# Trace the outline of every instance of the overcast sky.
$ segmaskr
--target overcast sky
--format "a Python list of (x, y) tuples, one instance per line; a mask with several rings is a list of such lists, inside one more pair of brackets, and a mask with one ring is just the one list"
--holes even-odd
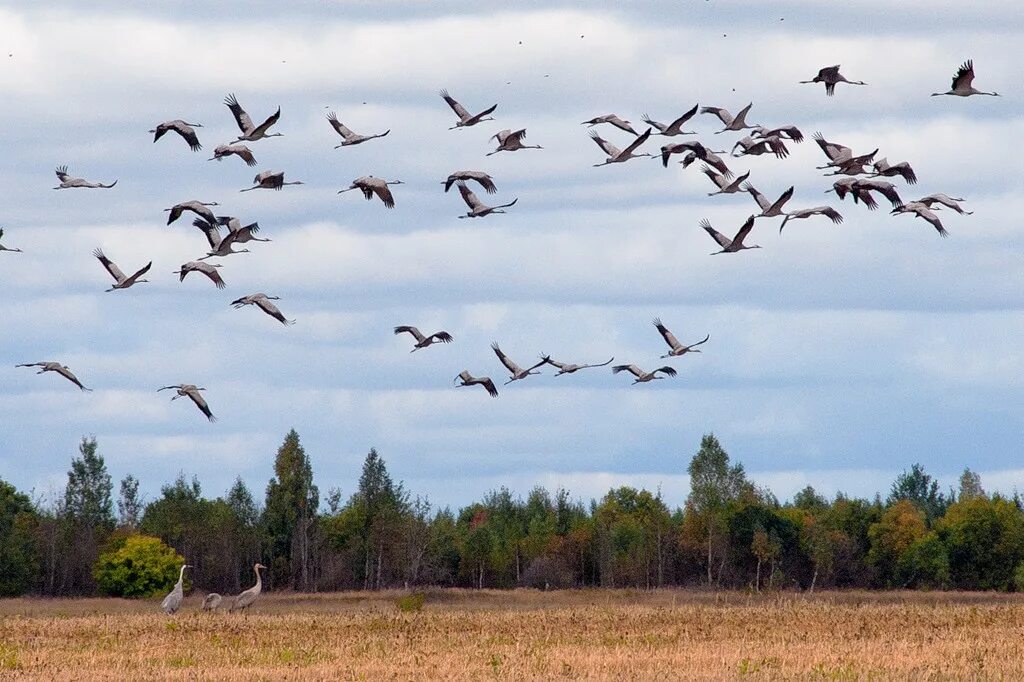
[[(916, 461), (951, 486), (965, 465), (980, 472), (988, 489), (1024, 489), (1024, 288), (1020, 141), (1024, 135), (1019, 57), (1024, 18), (1016, 2), (752, 3), (684, 0), (623, 9), (610, 3), (508, 3), (330, 2), (145, 3), (0, 3), (0, 177), (4, 242), (25, 254), (0, 253), (0, 477), (43, 495), (62, 487), (80, 436), (95, 435), (115, 481), (132, 472), (150, 499), (181, 470), (217, 496), (240, 474), (260, 497), (286, 430), (298, 430), (321, 488), (353, 492), (364, 455), (376, 446), (395, 478), (438, 504), (465, 504), (502, 483), (524, 495), (533, 484), (564, 487), (585, 500), (621, 483), (662, 488), (670, 505), (682, 504), (689, 487), (685, 469), (704, 432), (714, 431), (732, 457), (784, 500), (808, 482), (823, 491), (871, 495)], [(763, 249), (711, 257), (715, 245), (697, 224), (704, 217), (730, 236), (756, 208), (749, 194), (715, 197), (699, 168), (639, 160), (593, 169), (604, 158), (579, 122), (612, 111), (640, 126), (644, 112), (668, 122), (697, 103), (736, 110), (753, 101), (748, 122), (798, 126), (808, 138), (786, 159), (747, 157), (727, 162), (772, 199), (795, 184), (790, 209), (832, 204), (846, 217), (839, 227), (823, 218), (794, 222), (779, 236), (777, 219), (759, 219), (749, 240)], [(814, 131), (857, 150), (912, 163), (920, 184), (896, 183), (905, 201), (938, 191), (964, 198), (971, 217), (939, 212), (951, 238), (942, 240), (926, 222), (826, 196)], [(500, 398), (451, 384), (458, 371), (507, 378), (488, 345), (495, 340), (522, 366), (544, 352), (567, 362), (633, 362), (649, 370), (665, 363), (655, 315), (687, 343), (712, 335), (702, 354), (671, 360), (678, 377), (637, 386), (603, 368), (555, 378), (551, 370), (501, 389)], [(179, 283), (171, 271), (206, 251), (189, 215), (168, 227), (163, 209), (189, 199), (220, 202), (216, 212), (258, 222), (271, 242), (223, 261), (224, 292), (196, 274)], [(281, 106), (280, 136), (250, 144), (260, 164), (253, 170), (236, 158), (208, 163), (212, 150), (239, 132), (222, 100), (231, 91), (258, 122)], [(458, 221), (466, 206), (439, 182), (459, 168), (488, 171), (499, 186), (495, 202), (519, 201), (506, 215)], [(401, 180), (393, 210), (337, 190), (366, 174)], [(90, 254), (98, 246), (128, 272), (152, 260), (151, 283), (108, 294), (109, 277)], [(975, 60), (978, 86), (1004, 97), (933, 97), (967, 58)], [(253, 308), (232, 310), (230, 300), (257, 291), (280, 296), (279, 306), (297, 324), (286, 328)], [(154, 145), (147, 129), (174, 117), (203, 124), (199, 154), (172, 133)], [(498, 103), (494, 121), (456, 132), (441, 87), (474, 111)], [(456, 342), (410, 354), (411, 339), (390, 333), (397, 323), (452, 332)], [(485, 157), (495, 131), (523, 126), (539, 149)], [(217, 424), (157, 387), (178, 382), (203, 385)], [(835, 63), (868, 87), (840, 86), (832, 99), (821, 86), (796, 83)], [(392, 132), (385, 138), (342, 150), (325, 117), (331, 110), (358, 133)], [(62, 361), (96, 392), (82, 393), (55, 374), (37, 376), (16, 362)], [(65, 163), (75, 175), (118, 184), (113, 190), (55, 190), (54, 167)], [(739, 137), (705, 114), (690, 124), (712, 148), (730, 148)], [(239, 193), (261, 169), (282, 170), (302, 186)], [(603, 125), (600, 134), (622, 147), (630, 135)]]

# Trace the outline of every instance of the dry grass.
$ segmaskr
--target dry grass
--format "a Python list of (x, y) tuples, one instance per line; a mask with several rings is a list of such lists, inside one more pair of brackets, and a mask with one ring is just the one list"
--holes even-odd
[(762, 595), (620, 591), (510, 592), (428, 591), (422, 612), (404, 614), (395, 606), (400, 593), (303, 595), (266, 595), (249, 615), (198, 613), (199, 596), (188, 599), (183, 611), (171, 619), (156, 612), (157, 603), (105, 599), (0, 601), (0, 679), (304, 679), (657, 679), (714, 679), (748, 677), (755, 679), (1020, 679), (1024, 667), (1024, 599), (1007, 595), (932, 593), (842, 593)]

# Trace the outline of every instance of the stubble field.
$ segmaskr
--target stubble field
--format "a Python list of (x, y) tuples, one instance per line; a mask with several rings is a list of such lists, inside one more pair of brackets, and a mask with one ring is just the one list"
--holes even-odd
[(403, 613), (395, 606), (400, 593), (340, 593), (316, 595), (267, 595), (247, 614), (199, 613), (200, 596), (192, 595), (176, 617), (162, 616), (157, 603), (104, 599), (56, 600), (0, 600), (0, 679), (224, 679), (619, 679), (1013, 679), (1024, 678), (1024, 599), (1014, 595), (947, 593), (841, 593), (754, 595), (723, 593), (608, 591), (516, 592), (429, 590), (421, 612)]

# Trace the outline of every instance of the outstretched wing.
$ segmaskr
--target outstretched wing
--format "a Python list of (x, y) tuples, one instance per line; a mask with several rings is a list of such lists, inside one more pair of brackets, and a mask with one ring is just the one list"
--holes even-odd
[(94, 250), (93, 255), (98, 259), (108, 272), (114, 279), (118, 283), (122, 282), (125, 278), (125, 276), (118, 266), (105, 256), (101, 249), (98, 248)]
[(663, 324), (659, 318), (654, 318), (653, 323), (666, 342), (673, 350), (681, 348), (682, 344), (678, 340)]
[(355, 135), (353, 131), (343, 124), (337, 119), (336, 113), (332, 111), (328, 115), (328, 119), (331, 125), (338, 134), (344, 138), (347, 139)]
[(191, 390), (187, 392), (188, 396), (205, 416), (207, 417), (210, 422), (215, 422), (216, 418), (213, 414), (205, 400), (197, 390)]
[(451, 334), (445, 331), (441, 331), (436, 333), (432, 334), (430, 338), (436, 339), (438, 341), (444, 343), (450, 343), (454, 340)]
[(484, 386), (487, 391), (492, 397), (498, 397), (498, 392), (492, 380), (488, 377), (484, 377), (477, 380), (480, 384)]
[(681, 130), (682, 125), (686, 123), (690, 119), (698, 112), (699, 105), (695, 104), (693, 108), (688, 111), (671, 123), (668, 127), (668, 129), (677, 129)]
[(669, 366), (664, 366), (652, 371), (652, 374), (660, 372), (668, 376), (673, 377), (677, 375), (677, 373), (675, 369)]
[(699, 224), (723, 249), (729, 248), (731, 244), (731, 240), (726, 237), (721, 233), (714, 229), (707, 219), (703, 219)]
[(652, 128), (648, 128), (644, 133), (640, 135), (629, 145), (623, 150), (623, 155), (630, 155), (645, 142), (650, 136), (652, 132)]
[(712, 114), (718, 117), (724, 125), (728, 126), (733, 120), (732, 116), (726, 109), (717, 107), (704, 107), (700, 109), (700, 114)]
[(239, 104), (234, 94), (230, 94), (225, 98), (224, 102), (229, 108), (235, 119), (238, 126), (243, 134), (246, 134), (253, 130), (254, 126), (250, 117)]
[(643, 375), (643, 371), (635, 365), (631, 364), (626, 365), (620, 365), (612, 367), (612, 371), (615, 375), (623, 371), (627, 371), (631, 373), (636, 377), (639, 378)]
[(447, 90), (441, 90), (439, 94), (446, 102), (460, 119), (466, 119), (470, 117), (469, 113), (460, 103), (450, 96)]
[(267, 314), (281, 322), (283, 324), (288, 325), (293, 324), (294, 321), (287, 320), (285, 317), (277, 307), (265, 297), (260, 297), (255, 301), (256, 305), (262, 309)]
[(69, 371), (66, 367), (60, 366), (53, 370), (67, 379), (84, 391), (91, 391), (91, 389), (86, 388), (70, 370)]
[(505, 355), (496, 342), (493, 342), (491, 346), (493, 350), (503, 365), (513, 374), (517, 374), (523, 371), (520, 367)]
[(279, 120), (281, 113), (280, 107), (279, 106), (275, 113), (270, 116), (259, 126), (253, 131), (252, 135), (262, 135)]
[(967, 89), (971, 88), (975, 76), (972, 59), (963, 63), (953, 78), (951, 89), (954, 90)]
[(61, 182), (64, 182), (71, 178), (67, 171), (67, 166), (56, 167), (55, 171), (56, 175)]
[(461, 196), (470, 209), (477, 209), (482, 207), (483, 205), (473, 192), (468, 187), (463, 181), (459, 181), (458, 185)]
[(382, 182), (376, 184), (372, 187), (372, 191), (378, 196), (387, 208), (394, 208), (395, 204), (393, 195), (387, 184), (382, 181)]
[(620, 150), (609, 142), (601, 137), (595, 130), (590, 131), (590, 136), (594, 141), (610, 158), (614, 158), (620, 154)]
[(732, 243), (741, 244), (753, 228), (755, 220), (755, 216), (751, 215), (737, 233)]
[(403, 333), (410, 333), (419, 343), (425, 340), (424, 335), (416, 327), (410, 326), (396, 326), (393, 331), (395, 335)]

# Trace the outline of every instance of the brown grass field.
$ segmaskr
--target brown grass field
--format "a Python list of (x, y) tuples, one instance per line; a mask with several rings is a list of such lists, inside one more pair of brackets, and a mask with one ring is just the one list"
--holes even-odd
[(265, 594), (247, 615), (198, 612), (201, 595), (192, 595), (176, 617), (159, 614), (157, 601), (0, 599), (0, 679), (77, 680), (170, 680), (593, 679), (765, 679), (880, 680), (1024, 679), (1024, 597), (983, 593), (837, 592), (809, 595), (790, 593), (757, 595), (678, 591), (581, 590), (560, 592), (429, 590), (422, 611), (401, 613), (395, 603), (402, 593)]

